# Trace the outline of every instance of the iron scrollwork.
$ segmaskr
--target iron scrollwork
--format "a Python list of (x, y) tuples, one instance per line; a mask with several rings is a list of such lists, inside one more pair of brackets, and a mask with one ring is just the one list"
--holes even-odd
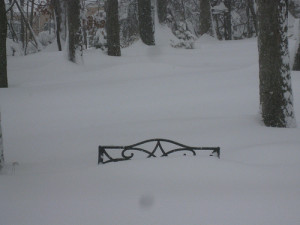
[[(147, 158), (157, 157), (160, 151), (160, 157), (164, 157), (177, 152), (184, 152), (183, 156), (190, 152), (194, 156), (196, 155), (196, 151), (201, 151), (205, 150), (212, 151), (210, 156), (215, 156), (220, 158), (220, 147), (193, 147), (182, 144), (171, 140), (163, 139), (152, 139), (146, 140), (132, 145), (124, 146), (99, 146), (98, 159), (98, 164), (103, 164), (111, 162), (115, 162), (129, 160), (133, 158), (136, 152), (141, 152), (147, 155)], [(111, 150), (121, 150), (121, 157), (112, 157), (108, 152)], [(154, 142), (156, 144), (152, 150), (148, 150), (144, 147), (143, 149), (142, 145)], [(162, 143), (171, 144), (176, 147), (167, 150), (164, 148)]]

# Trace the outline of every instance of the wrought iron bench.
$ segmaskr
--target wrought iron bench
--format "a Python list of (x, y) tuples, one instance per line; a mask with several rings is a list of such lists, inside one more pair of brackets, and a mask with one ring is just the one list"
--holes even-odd
[[(104, 163), (123, 161), (132, 159), (135, 155), (134, 152), (140, 152), (146, 154), (147, 158), (160, 156), (162, 157), (167, 156), (173, 153), (180, 152), (184, 152), (183, 156), (187, 154), (185, 153), (190, 153), (195, 156), (197, 151), (203, 151), (205, 150), (212, 151), (210, 156), (215, 156), (220, 158), (220, 147), (193, 147), (181, 144), (177, 142), (171, 140), (163, 139), (152, 139), (146, 140), (132, 145), (124, 146), (99, 146), (98, 159), (98, 164), (106, 164)], [(117, 152), (114, 150), (122, 150), (118, 152), (120, 154), (115, 154)]]

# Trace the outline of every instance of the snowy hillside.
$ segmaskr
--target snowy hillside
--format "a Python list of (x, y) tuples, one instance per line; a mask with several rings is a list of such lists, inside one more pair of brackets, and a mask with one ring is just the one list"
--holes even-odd
[[(122, 57), (109, 57), (97, 50), (89, 50), (85, 53), (83, 66), (66, 61), (63, 55), (53, 49), (24, 57), (9, 57), (8, 62), (9, 89), (0, 89), (0, 99), (6, 167), (0, 178), (0, 224), (6, 225), (77, 224), (130, 225), (265, 225), (300, 224), (300, 128), (290, 129), (265, 128), (259, 121), (258, 70), (257, 46), (256, 39), (237, 41), (218, 41), (205, 37), (196, 43), (196, 50), (173, 49), (165, 43), (150, 48), (139, 42), (122, 51)], [(221, 146), (221, 159), (205, 156), (137, 160), (97, 166), (97, 145), (128, 145), (147, 139), (157, 137), (171, 139), (191, 146)], [(300, 118), (300, 73), (292, 73), (296, 118)]]

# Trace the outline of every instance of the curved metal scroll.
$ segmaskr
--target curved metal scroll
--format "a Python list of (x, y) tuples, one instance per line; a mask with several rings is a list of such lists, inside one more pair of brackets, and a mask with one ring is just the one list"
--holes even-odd
[[(99, 146), (98, 160), (98, 164), (103, 164), (111, 162), (116, 162), (120, 161), (129, 160), (134, 157), (134, 152), (141, 152), (146, 154), (147, 158), (153, 157), (157, 157), (159, 152), (161, 157), (167, 156), (170, 154), (177, 152), (184, 152), (184, 156), (185, 154), (190, 153), (195, 156), (197, 151), (206, 150), (212, 151), (210, 156), (216, 156), (220, 159), (220, 147), (193, 147), (182, 144), (171, 140), (163, 139), (150, 139), (132, 145), (126, 146)], [(117, 150), (121, 150), (121, 157), (114, 158), (107, 152), (110, 150)], [(156, 143), (152, 150), (148, 150), (142, 147), (142, 145), (152, 142)], [(162, 143), (167, 143), (172, 144), (177, 147), (167, 150), (163, 147)], [(103, 160), (106, 156), (106, 161)]]

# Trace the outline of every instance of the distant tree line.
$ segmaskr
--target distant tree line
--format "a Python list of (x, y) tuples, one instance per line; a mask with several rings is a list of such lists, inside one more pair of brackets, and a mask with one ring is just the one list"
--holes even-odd
[[(259, 57), (260, 101), (263, 120), (266, 126), (283, 127), (289, 127), (295, 124), (290, 74), (287, 32), (288, 5), (290, 4), (290, 13), (298, 16), (300, 5), (297, 1), (279, 0), (170, 0), (158, 0), (156, 9), (153, 0), (107, 0), (103, 2), (105, 13), (105, 26), (107, 54), (113, 56), (121, 56), (121, 45), (128, 45), (139, 37), (147, 45), (155, 45), (155, 34), (154, 16), (156, 11), (160, 23), (167, 25), (178, 38), (185, 41), (197, 38), (205, 34), (214, 36), (220, 40), (229, 40), (247, 38), (258, 35)], [(60, 32), (64, 30), (69, 60), (77, 63), (85, 45), (87, 47), (88, 27), (87, 18), (85, 17), (86, 5), (84, 0), (47, 0), (43, 6), (38, 6), (39, 9), (48, 10), (55, 15), (57, 40), (59, 50), (61, 50)], [(0, 87), (7, 87), (6, 52), (5, 40), (7, 33), (7, 13), (4, 0), (0, 0)], [(26, 34), (24, 27), (32, 27), (24, 15), (22, 22), (26, 24), (21, 30), (21, 38), (23, 44)], [(298, 48), (295, 61), (295, 70), (300, 62), (300, 48)], [(24, 8), (24, 0), (10, 0), (11, 5), (16, 2)], [(31, 7), (36, 3), (31, 0)]]

